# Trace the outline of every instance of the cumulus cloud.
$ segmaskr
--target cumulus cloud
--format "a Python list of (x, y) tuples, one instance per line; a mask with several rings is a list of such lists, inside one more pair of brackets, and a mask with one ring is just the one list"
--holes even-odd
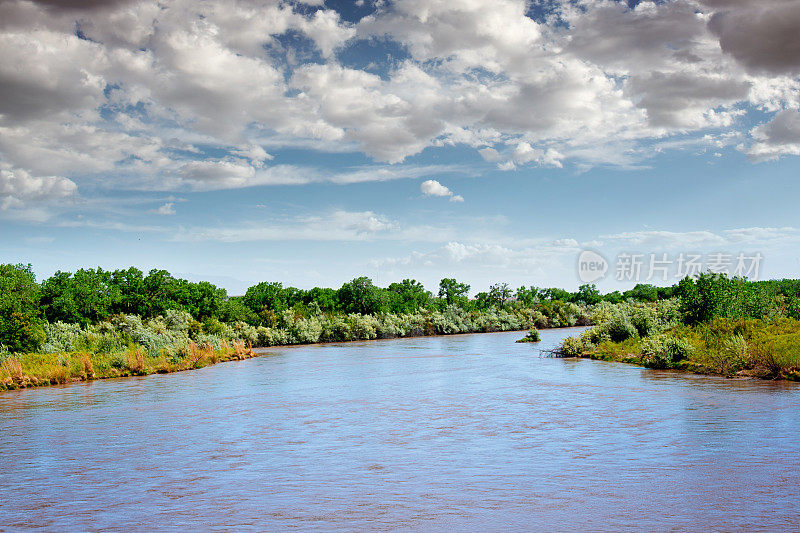
[(72, 180), (55, 176), (47, 176), (41, 177), (32, 175), (23, 169), (0, 166), (0, 210), (4, 210), (23, 207), (31, 202), (35, 203), (39, 202), (63, 200), (76, 194), (77, 186)]
[[(640, 148), (653, 143), (668, 149), (678, 139), (700, 141), (707, 135), (743, 135), (742, 147), (754, 161), (798, 154), (793, 115), (800, 106), (800, 11), (795, 0), (677, 0), (629, 4), (610, 0), (553, 3), (560, 24), (528, 18), (526, 0), (473, 0), (469, 2), (402, 0), (380, 4), (374, 13), (353, 24), (317, 0), (310, 9), (279, 0), (129, 1), (96, 2), (1, 0), (0, 9), (0, 160), (17, 170), (74, 184), (104, 176), (108, 187), (212, 189), (320, 181), (317, 173), (278, 163), (264, 139), (282, 139), (276, 146), (360, 151), (377, 161), (396, 165), (427, 149), (459, 144), (474, 147), (484, 159), (502, 168), (612, 165), (633, 168), (652, 152)], [(399, 51), (375, 69), (341, 55), (349, 46), (365, 44)], [(745, 128), (741, 116), (754, 107), (771, 116), (756, 129)], [(31, 202), (33, 197), (14, 196), (16, 202)], [(350, 172), (356, 182), (370, 177)]]
[(436, 180), (429, 179), (421, 183), (420, 189), (424, 196), (448, 197), (451, 202), (462, 202), (465, 200), (462, 196), (454, 194), (450, 189)]
[(793, 109), (788, 109), (780, 112), (769, 122), (753, 128), (752, 135), (756, 142), (744, 149), (750, 158), (757, 160), (767, 160), (776, 159), (784, 155), (800, 155), (800, 111)]

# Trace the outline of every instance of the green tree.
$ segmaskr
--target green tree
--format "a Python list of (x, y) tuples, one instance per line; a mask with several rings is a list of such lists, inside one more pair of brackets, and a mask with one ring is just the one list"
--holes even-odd
[(41, 290), (41, 305), (47, 319), (52, 322), (57, 321), (86, 325), (108, 319), (120, 297), (119, 289), (111, 283), (112, 274), (100, 268), (95, 269), (80, 269), (73, 274), (59, 271), (42, 283)]
[(558, 301), (567, 302), (572, 299), (572, 294), (564, 289), (556, 288), (549, 288), (541, 290), (541, 294), (543, 298), (552, 301)]
[(475, 305), (476, 309), (481, 310), (485, 310), (492, 306), (493, 303), (488, 292), (478, 292), (475, 297)]
[(542, 297), (540, 293), (540, 289), (534, 286), (527, 287), (523, 286), (518, 288), (515, 295), (518, 302), (527, 307), (531, 307), (540, 301)]
[(213, 284), (205, 281), (190, 284), (190, 298), (188, 311), (199, 320), (209, 317), (219, 317), (223, 306), (227, 299), (227, 290), (217, 287)]
[(188, 299), (188, 289), (185, 280), (179, 280), (173, 277), (168, 271), (161, 269), (152, 269), (144, 279), (143, 284), (144, 292), (146, 296), (146, 311), (144, 315), (150, 317), (161, 315), (168, 309), (172, 309), (185, 310), (185, 303)]
[(398, 297), (393, 299), (391, 305), (392, 312), (399, 313), (412, 313), (417, 310), (428, 306), (431, 299), (431, 293), (425, 290), (424, 286), (419, 282), (413, 279), (405, 279), (400, 283), (391, 283), (388, 290)]
[(375, 286), (370, 278), (366, 277), (358, 277), (344, 284), (338, 291), (338, 299), (343, 311), (350, 313), (375, 314), (386, 310), (387, 296), (384, 294), (385, 290)]
[(582, 302), (588, 305), (592, 305), (600, 302), (602, 299), (600, 292), (594, 284), (585, 284), (580, 286), (578, 291), (575, 295), (574, 301), (578, 303)]
[(281, 313), (289, 307), (287, 302), (282, 283), (278, 282), (261, 282), (254, 286), (248, 288), (243, 298), (243, 302), (251, 309), (255, 312), (261, 314), (265, 311), (271, 311), (276, 314)]
[(148, 302), (144, 284), (144, 275), (142, 271), (134, 267), (131, 267), (125, 270), (115, 270), (111, 275), (110, 283), (115, 287), (115, 291), (117, 298), (112, 309), (113, 313), (133, 314), (143, 316), (147, 315), (148, 309)]
[(40, 300), (42, 308), (47, 319), (51, 322), (60, 321), (70, 323), (80, 323), (80, 315), (74, 293), (71, 273), (67, 272), (58, 271), (53, 275), (42, 283), (40, 294)]
[(724, 275), (706, 273), (702, 273), (694, 280), (687, 276), (679, 282), (676, 291), (681, 301), (680, 308), (684, 322), (691, 325), (707, 322), (716, 316), (720, 316), (725, 314), (724, 308), (729, 281)]
[(440, 279), (438, 297), (443, 298), (448, 305), (454, 304), (462, 307), (467, 304), (470, 285), (465, 283), (459, 283), (455, 278), (445, 278), (441, 280)]
[(305, 292), (304, 297), (304, 302), (308, 307), (314, 302), (322, 312), (333, 312), (339, 309), (338, 293), (336, 289), (315, 287)]
[(632, 299), (639, 302), (653, 302), (658, 300), (659, 294), (658, 288), (650, 284), (640, 284), (642, 283), (636, 285), (633, 289), (623, 292), (624, 299)]
[(218, 317), (217, 318), (225, 322), (245, 322), (252, 325), (261, 325), (261, 320), (258, 314), (256, 313), (243, 302), (242, 297), (232, 297), (221, 304)]
[(512, 291), (510, 287), (507, 283), (497, 283), (490, 286), (488, 295), (492, 305), (499, 307), (503, 307), (505, 304), (512, 296)]
[(618, 291), (614, 291), (606, 294), (602, 297), (603, 300), (614, 304), (619, 303), (623, 301), (623, 295)]
[(11, 351), (20, 352), (35, 351), (45, 339), (39, 304), (39, 288), (30, 264), (24, 265), (0, 264), (0, 343), (7, 347)]

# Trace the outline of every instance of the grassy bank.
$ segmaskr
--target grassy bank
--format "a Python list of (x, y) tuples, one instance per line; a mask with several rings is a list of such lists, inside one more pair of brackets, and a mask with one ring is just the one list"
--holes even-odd
[(797, 379), (800, 347), (800, 280), (749, 281), (710, 273), (685, 278), (671, 288), (640, 284), (627, 291), (601, 294), (594, 285), (583, 285), (575, 292), (554, 288), (520, 287), (513, 292), (507, 283), (497, 283), (469, 298), (470, 286), (453, 278), (442, 278), (436, 295), (411, 278), (382, 289), (365, 276), (344, 283), (339, 289), (316, 287), (306, 290), (283, 286), (280, 282), (262, 282), (250, 287), (242, 297), (228, 297), (226, 291), (206, 282), (190, 282), (155, 269), (146, 274), (133, 267), (125, 270), (80, 269), (74, 273), (60, 272), (38, 284), (31, 265), (0, 264), (0, 389), (77, 380), (184, 370), (231, 358), (250, 356), (245, 348), (481, 332), (532, 330), (526, 341), (537, 342), (533, 329), (596, 325), (578, 337), (568, 337), (557, 351), (558, 355), (630, 362), (656, 368), (671, 368), (726, 375), (748, 375), (777, 379)]
[(140, 346), (132, 346), (123, 352), (110, 353), (100, 353), (87, 351), (79, 352), (49, 354), (35, 353), (21, 354), (4, 358), (0, 366), (0, 390), (14, 390), (25, 388), (130, 376), (139, 376), (157, 373), (169, 373), (200, 368), (220, 362), (246, 359), (256, 356), (251, 348), (237, 341), (230, 343), (223, 341), (218, 349), (213, 347), (209, 343), (199, 346), (193, 342), (188, 343), (184, 351), (178, 351), (177, 356), (169, 356), (165, 353), (153, 356)]
[(579, 357), (636, 364), (651, 368), (670, 369), (731, 377), (739, 376), (800, 381), (800, 320), (774, 314), (761, 318), (737, 318), (717, 317), (702, 323), (684, 324), (678, 301), (653, 304), (635, 304), (603, 305), (591, 311), (597, 325), (579, 336), (567, 337), (556, 354), (566, 357)]
[(107, 321), (85, 326), (60, 322), (44, 324), (40, 351), (27, 353), (0, 351), (0, 390), (22, 388), (87, 380), (188, 370), (223, 361), (253, 357), (252, 347), (283, 346), (301, 344), (502, 331), (515, 331), (550, 326), (567, 327), (586, 322), (585, 308), (572, 304), (559, 306), (559, 314), (550, 319), (538, 310), (525, 308), (511, 309), (467, 310), (450, 305), (441, 311), (420, 310), (414, 313), (372, 315), (332, 313), (302, 314), (287, 310), (281, 313), (277, 327), (253, 326), (244, 322), (216, 323), (213, 328), (200, 327), (188, 312), (170, 310), (164, 315), (145, 320), (135, 315), (118, 315)]

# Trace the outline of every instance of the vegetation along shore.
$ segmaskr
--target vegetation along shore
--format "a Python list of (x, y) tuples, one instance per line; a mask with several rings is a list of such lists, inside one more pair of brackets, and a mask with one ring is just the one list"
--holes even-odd
[(164, 270), (153, 270), (146, 274), (135, 268), (110, 272), (99, 269), (82, 269), (72, 273), (60, 272), (37, 284), (30, 265), (0, 265), (0, 390), (84, 380), (187, 370), (226, 360), (253, 357), (252, 347), (478, 332), (505, 331), (588, 324), (586, 305), (574, 294), (556, 289), (521, 288), (514, 293), (506, 284), (498, 284), (473, 299), (468, 298), (470, 286), (450, 278), (441, 280), (437, 296), (412, 279), (377, 288), (368, 277), (355, 278), (338, 289), (316, 287), (308, 291), (284, 286), (278, 282), (264, 282), (250, 287), (242, 297), (228, 297), (225, 290), (207, 282), (194, 283), (174, 277)]
[(353, 279), (338, 289), (316, 287), (308, 291), (284, 286), (278, 282), (263, 282), (249, 288), (243, 296), (228, 297), (225, 290), (207, 282), (188, 282), (159, 269), (145, 273), (133, 267), (123, 270), (82, 269), (73, 273), (59, 272), (38, 284), (30, 265), (0, 265), (0, 390), (104, 378), (188, 370), (223, 361), (254, 357), (253, 347), (464, 333), (532, 329), (526, 340), (536, 342), (536, 328), (596, 325), (578, 337), (568, 337), (556, 355), (630, 362), (657, 368), (676, 368), (690, 371), (798, 380), (800, 365), (800, 281), (753, 282), (710, 275), (684, 280), (672, 287), (637, 286), (630, 291), (601, 295), (593, 285), (583, 285), (575, 293), (556, 288), (519, 287), (515, 292), (503, 282), (469, 299), (470, 286), (451, 278), (442, 279), (435, 295), (413, 279), (378, 288), (366, 277)]
[(671, 288), (672, 296), (666, 299), (636, 302), (631, 300), (615, 304), (603, 302), (589, 308), (588, 319), (596, 325), (580, 335), (567, 337), (555, 355), (567, 357), (581, 357), (637, 364), (652, 368), (681, 370), (699, 373), (800, 381), (800, 280), (790, 280), (750, 282), (743, 279), (711, 274), (702, 274), (694, 279), (686, 278)]

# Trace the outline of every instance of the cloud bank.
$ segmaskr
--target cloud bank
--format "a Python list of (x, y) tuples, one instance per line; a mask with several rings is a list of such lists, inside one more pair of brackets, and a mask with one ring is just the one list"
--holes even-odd
[[(61, 201), (79, 193), (83, 186), (144, 190), (208, 190), (325, 180), (318, 169), (276, 163), (266, 144), (302, 144), (309, 151), (351, 150), (396, 167), (422, 150), (458, 145), (476, 150), (485, 160), (507, 170), (534, 165), (550, 167), (608, 165), (633, 168), (653, 154), (652, 144), (668, 146), (677, 139), (735, 146), (756, 161), (800, 155), (800, 31), (800, 4), (795, 0), (677, 0), (628, 4), (609, 0), (555, 2), (549, 17), (532, 17), (525, 0), (475, 0), (468, 2), (401, 0), (379, 4), (370, 15), (353, 22), (318, 2), (258, 1), (121, 0), (106, 2), (4, 0), (0, 2), (0, 208), (6, 211)], [(367, 45), (381, 51), (373, 57), (359, 57), (354, 51)]]

